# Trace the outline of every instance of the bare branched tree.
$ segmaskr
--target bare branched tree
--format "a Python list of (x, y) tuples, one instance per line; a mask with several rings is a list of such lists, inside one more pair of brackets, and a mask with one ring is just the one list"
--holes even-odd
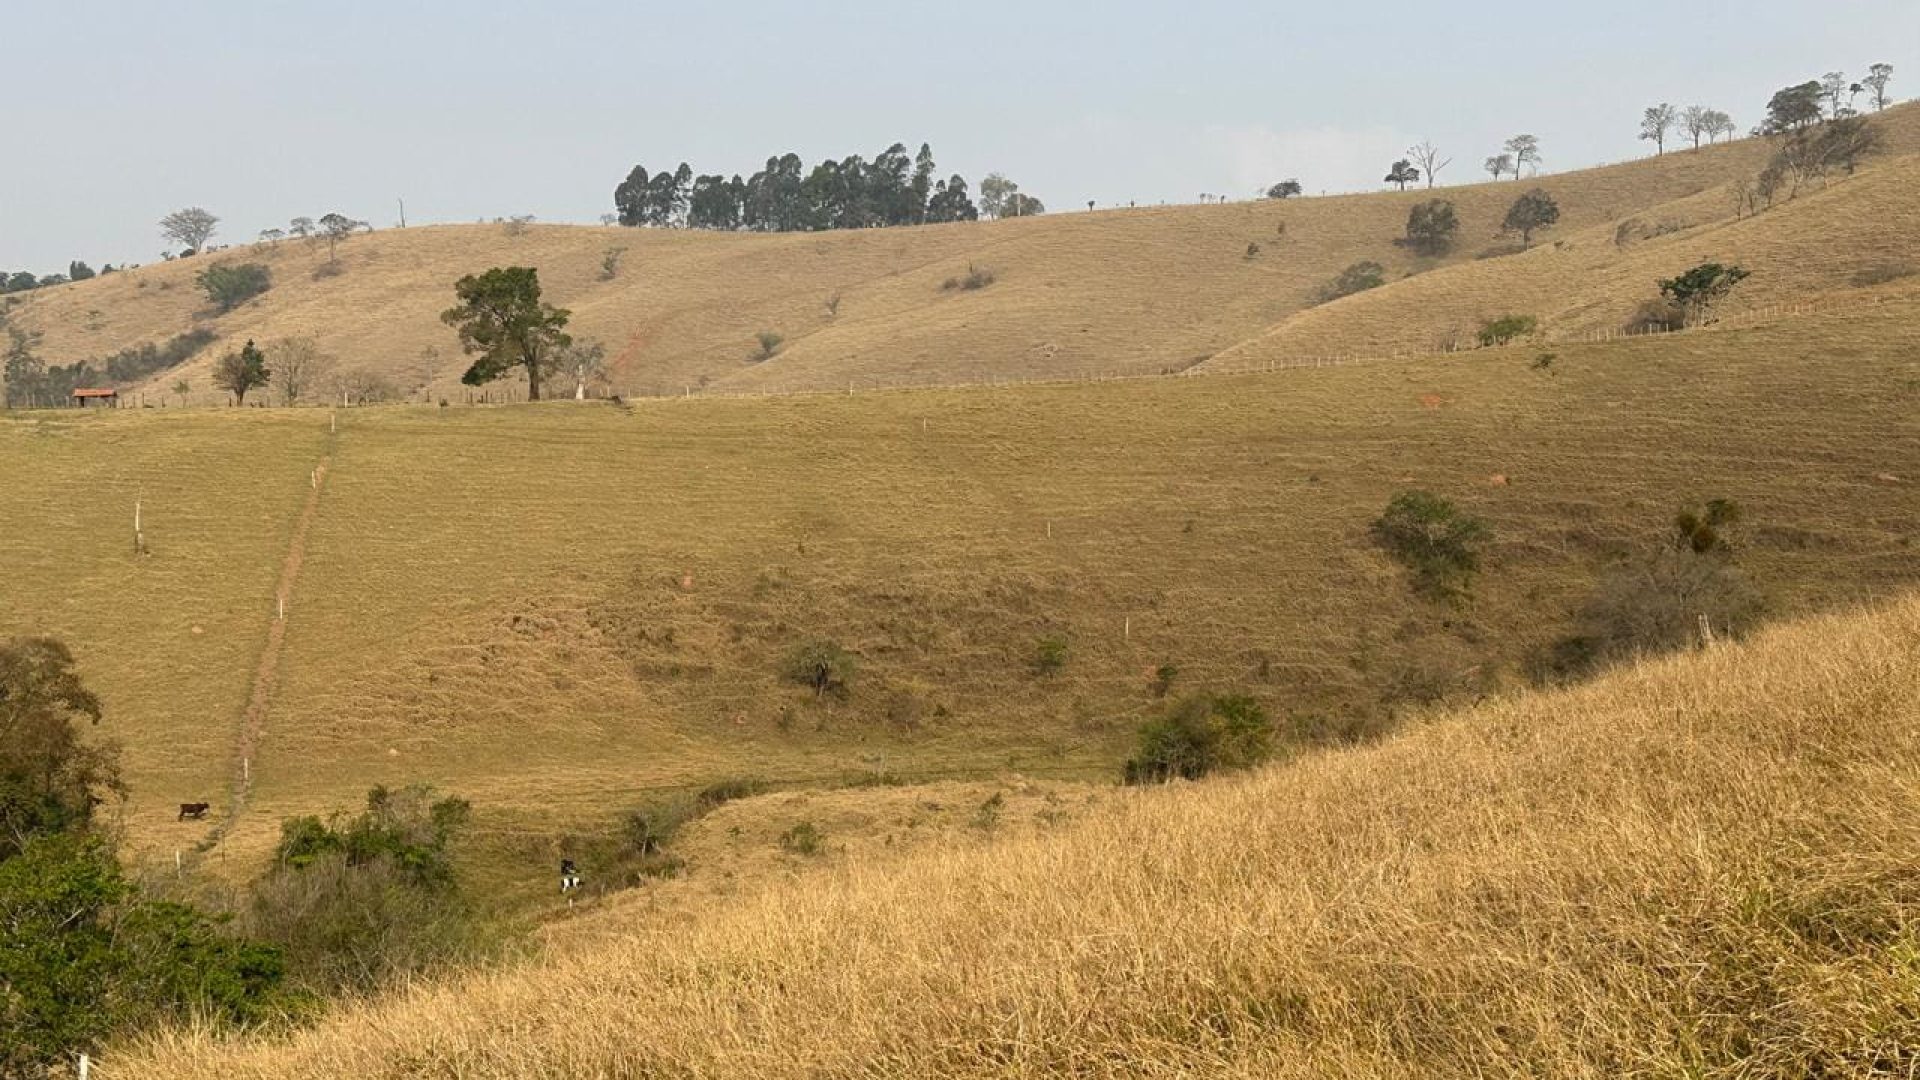
[(1424, 172), (1427, 188), (1431, 189), (1434, 185), (1437, 172), (1451, 163), (1452, 158), (1442, 158), (1440, 149), (1429, 141), (1424, 141), (1407, 149), (1407, 155)]
[(1664, 102), (1644, 110), (1640, 127), (1639, 140), (1655, 142), (1657, 155), (1664, 155), (1664, 141), (1679, 119), (1679, 114), (1673, 105)]
[(1864, 87), (1872, 92), (1875, 111), (1883, 110), (1888, 103), (1887, 86), (1892, 79), (1893, 65), (1886, 63), (1877, 63), (1870, 66), (1868, 75), (1861, 80)]
[(284, 405), (294, 405), (304, 396), (313, 392), (333, 365), (321, 352), (312, 338), (289, 338), (270, 344), (267, 351), (275, 388), (281, 396)]

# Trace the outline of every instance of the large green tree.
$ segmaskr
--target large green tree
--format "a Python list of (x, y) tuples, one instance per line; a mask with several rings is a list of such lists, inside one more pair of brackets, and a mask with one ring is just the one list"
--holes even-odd
[(477, 358), (462, 376), (462, 383), (477, 386), (503, 377), (516, 368), (526, 368), (530, 400), (540, 400), (543, 375), (556, 356), (573, 342), (564, 331), (572, 313), (543, 303), (536, 269), (524, 267), (493, 268), (481, 274), (464, 276), (455, 286), (459, 304), (442, 313), (442, 321), (456, 329), (464, 350)]

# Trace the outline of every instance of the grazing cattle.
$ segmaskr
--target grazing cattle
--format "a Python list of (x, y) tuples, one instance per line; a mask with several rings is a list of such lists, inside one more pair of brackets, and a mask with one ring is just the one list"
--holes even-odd
[(581, 886), (581, 879), (578, 874), (573, 859), (563, 859), (561, 863), (561, 890), (563, 894)]
[(177, 820), (181, 821), (190, 820), (199, 820), (205, 818), (210, 809), (210, 804), (205, 802), (179, 804), (179, 811)]

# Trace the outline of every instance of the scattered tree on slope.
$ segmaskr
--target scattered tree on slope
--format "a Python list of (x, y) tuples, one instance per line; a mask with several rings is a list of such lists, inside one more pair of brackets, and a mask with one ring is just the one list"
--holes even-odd
[(252, 389), (267, 385), (272, 373), (266, 366), (264, 354), (257, 348), (252, 340), (248, 340), (240, 351), (227, 353), (218, 363), (212, 378), (215, 385), (233, 394), (236, 405), (243, 405), (246, 394)]
[(1441, 199), (1433, 199), (1411, 207), (1405, 229), (1405, 242), (1410, 248), (1423, 254), (1435, 255), (1444, 254), (1451, 246), (1458, 229), (1458, 219), (1453, 202)]
[(1559, 209), (1555, 200), (1544, 189), (1535, 188), (1522, 195), (1510, 208), (1503, 222), (1503, 231), (1520, 233), (1523, 245), (1530, 244), (1532, 234), (1538, 230), (1550, 227), (1558, 221)]
[(1667, 135), (1681, 119), (1680, 115), (1673, 105), (1665, 102), (1644, 110), (1639, 135), (1639, 140), (1656, 142), (1656, 155), (1664, 154), (1664, 143)]
[(166, 215), (160, 222), (161, 233), (168, 239), (182, 244), (188, 253), (198, 253), (216, 232), (219, 219), (201, 207), (189, 207)]
[(464, 352), (477, 357), (462, 377), (462, 382), (473, 387), (504, 377), (517, 367), (527, 371), (530, 401), (540, 400), (543, 375), (557, 354), (571, 344), (572, 338), (563, 331), (572, 313), (542, 303), (537, 271), (531, 267), (492, 268), (480, 275), (468, 275), (455, 284), (459, 305), (442, 313), (442, 321), (457, 330)]

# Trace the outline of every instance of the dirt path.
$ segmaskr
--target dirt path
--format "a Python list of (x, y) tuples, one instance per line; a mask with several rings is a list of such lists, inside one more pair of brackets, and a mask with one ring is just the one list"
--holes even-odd
[(294, 592), (303, 562), (308, 533), (315, 518), (331, 460), (331, 454), (324, 456), (312, 473), (310, 491), (299, 514), (281, 570), (275, 594), (275, 606), (248, 702), (237, 734), (227, 806), (223, 815), (199, 846), (201, 851), (211, 850), (224, 839), (247, 808), (252, 790), (251, 767), (276, 683)]

